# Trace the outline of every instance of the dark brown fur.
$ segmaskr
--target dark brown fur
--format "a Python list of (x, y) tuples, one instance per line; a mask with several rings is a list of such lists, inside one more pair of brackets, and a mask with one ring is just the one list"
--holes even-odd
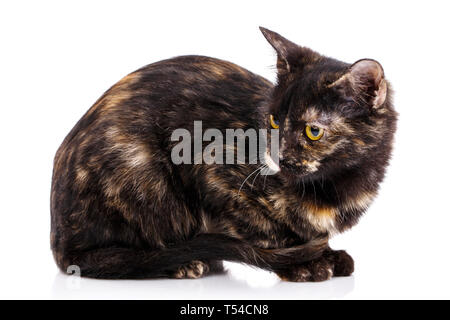
[[(386, 100), (377, 109), (372, 106), (377, 90), (369, 80), (356, 83), (346, 76), (351, 66), (297, 46), (273, 32), (261, 29), (278, 53), (278, 84), (274, 86), (266, 80), (232, 63), (202, 56), (183, 56), (151, 64), (127, 76), (105, 93), (80, 120), (65, 139), (55, 156), (51, 198), (52, 229), (51, 243), (57, 265), (65, 271), (69, 265), (80, 265), (82, 276), (102, 278), (198, 277), (211, 271), (221, 271), (221, 260), (239, 261), (277, 272), (284, 279), (294, 281), (318, 281), (327, 279), (334, 275), (343, 276), (353, 273), (353, 261), (345, 252), (330, 250), (327, 244), (328, 235), (347, 229), (355, 224), (375, 196), (390, 155), (396, 115), (392, 108), (388, 91)], [(169, 140), (174, 129), (183, 128), (193, 131), (193, 121), (202, 120), (203, 128), (232, 129), (269, 128), (269, 114), (276, 114), (280, 119), (280, 133), (282, 148), (281, 173), (257, 180), (248, 179), (239, 193), (240, 185), (258, 165), (222, 165), (218, 164), (174, 165), (170, 159), (171, 149), (176, 143)], [(302, 135), (304, 125), (312, 117), (327, 122), (327, 138), (319, 143), (307, 142)], [(311, 163), (317, 163), (320, 168), (312, 173)], [(309, 112), (312, 106), (320, 113)]]

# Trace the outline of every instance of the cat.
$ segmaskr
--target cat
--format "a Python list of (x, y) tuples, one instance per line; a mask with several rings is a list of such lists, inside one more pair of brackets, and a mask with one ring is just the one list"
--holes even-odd
[[(272, 31), (261, 27), (262, 33), (277, 53), (277, 80), (275, 84), (233, 63), (203, 56), (181, 56), (148, 65), (128, 75), (103, 94), (78, 122), (59, 147), (54, 160), (51, 194), (51, 246), (57, 266), (65, 272), (70, 265), (78, 265), (82, 276), (95, 278), (130, 279), (163, 277), (176, 278), (196, 278), (223, 270), (222, 260), (237, 261), (274, 272), (282, 279), (288, 281), (323, 281), (335, 276), (350, 276), (354, 269), (353, 258), (343, 250), (335, 251), (328, 246), (329, 237), (353, 227), (375, 198), (391, 156), (397, 117), (391, 99), (392, 91), (381, 66), (376, 60), (364, 59), (348, 64), (319, 54), (308, 48), (299, 46)], [(257, 164), (174, 164), (170, 155), (177, 142), (171, 139), (172, 132), (181, 127), (193, 133), (194, 121), (202, 121), (203, 129), (215, 128), (223, 132), (227, 129), (277, 129), (279, 136), (279, 161), (265, 161), (274, 174), (248, 178), (263, 167), (260, 160)]]

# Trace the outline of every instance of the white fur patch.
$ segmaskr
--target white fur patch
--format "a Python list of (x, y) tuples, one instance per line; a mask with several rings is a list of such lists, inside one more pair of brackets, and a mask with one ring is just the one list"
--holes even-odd
[(308, 220), (315, 229), (321, 232), (327, 232), (331, 235), (336, 234), (337, 230), (335, 224), (335, 216), (333, 215), (329, 215), (325, 214), (323, 215), (308, 211), (307, 216)]
[(276, 163), (275, 162), (267, 152), (264, 155), (264, 162), (272, 172), (271, 172), (272, 174), (276, 173), (280, 171), (280, 168), (278, 164)]

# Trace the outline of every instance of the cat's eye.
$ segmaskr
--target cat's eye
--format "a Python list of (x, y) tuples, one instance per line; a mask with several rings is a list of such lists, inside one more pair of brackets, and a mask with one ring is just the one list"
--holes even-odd
[(274, 115), (270, 115), (270, 123), (272, 127), (272, 128), (277, 129), (279, 128), (279, 122), (278, 117), (277, 119)]
[(322, 138), (322, 137), (324, 133), (324, 129), (318, 127), (307, 125), (305, 129), (306, 136), (311, 140), (316, 141)]

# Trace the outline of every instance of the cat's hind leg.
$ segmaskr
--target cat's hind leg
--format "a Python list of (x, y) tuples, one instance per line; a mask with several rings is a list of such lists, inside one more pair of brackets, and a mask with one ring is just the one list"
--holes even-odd
[(200, 278), (208, 274), (220, 273), (224, 271), (222, 262), (214, 260), (209, 262), (198, 260), (194, 260), (187, 264), (185, 264), (177, 268), (176, 271), (169, 275), (170, 277), (178, 279), (188, 278), (189, 279), (195, 279)]

